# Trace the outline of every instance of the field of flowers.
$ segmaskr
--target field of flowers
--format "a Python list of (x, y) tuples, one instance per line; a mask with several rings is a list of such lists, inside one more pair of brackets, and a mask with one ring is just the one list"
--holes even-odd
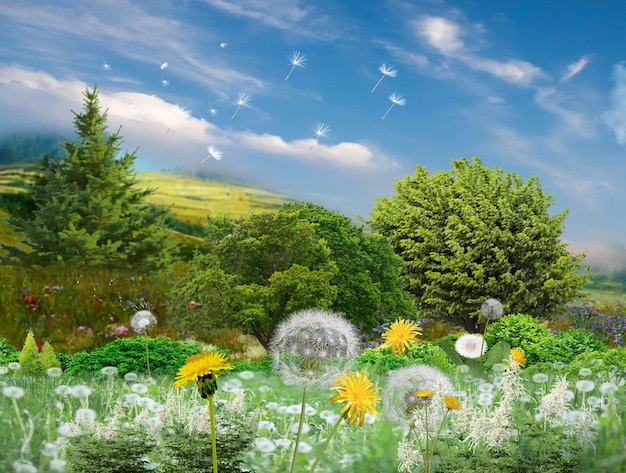
[[(418, 340), (419, 330), (411, 321), (397, 321), (384, 331), (382, 346), (354, 354), (349, 328), (321, 313), (288, 320), (279, 327), (271, 364), (229, 361), (211, 351), (191, 357), (176, 374), (158, 374), (158, 354), (153, 352), (154, 374), (104, 365), (88, 376), (51, 366), (42, 375), (25, 375), (18, 361), (0, 365), (0, 439), (0, 471), (13, 472), (183, 472), (219, 471), (224, 472), (439, 472), (626, 472), (626, 428), (623, 423), (626, 374), (626, 355), (623, 348), (587, 352), (570, 362), (530, 362), (522, 350), (501, 341), (489, 348), (480, 335), (460, 336), (445, 349)], [(442, 355), (455, 345), (459, 363), (452, 363), (453, 354)], [(342, 349), (346, 364), (337, 364), (335, 358)], [(219, 461), (212, 470), (213, 458)]]

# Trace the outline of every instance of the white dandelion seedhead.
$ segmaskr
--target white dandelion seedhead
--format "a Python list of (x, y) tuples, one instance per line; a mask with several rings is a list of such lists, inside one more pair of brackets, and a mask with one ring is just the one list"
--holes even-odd
[(389, 66), (387, 63), (383, 63), (378, 69), (382, 74), (382, 75), (375, 85), (371, 90), (371, 93), (373, 93), (381, 82), (385, 77), (396, 77), (397, 73), (397, 71), (393, 66)]
[(108, 64), (104, 58), (102, 58), (103, 65), (102, 66), (103, 70), (107, 72), (109, 72), (111, 70), (111, 66)]
[(164, 62), (160, 64), (160, 69), (163, 70), (167, 69), (169, 66), (168, 62)]
[(236, 99), (235, 103), (237, 107), (235, 111), (231, 117), (231, 119), (234, 119), (238, 112), (241, 108), (250, 108), (251, 98), (248, 94), (241, 92), (240, 91)]
[(388, 114), (395, 105), (402, 106), (406, 105), (406, 99), (401, 95), (395, 92), (388, 97), (389, 99), (392, 103), (382, 117), (381, 120), (385, 120)]
[(496, 299), (490, 298), (483, 303), (481, 307), (481, 312), (485, 319), (491, 321), (495, 321), (501, 318), (504, 312), (502, 304)]
[(284, 80), (288, 80), (293, 72), (297, 68), (306, 68), (306, 56), (298, 51), (293, 51), (288, 58), (291, 66), (290, 70)]
[(146, 310), (142, 310), (137, 312), (132, 316), (130, 324), (134, 331), (139, 334), (145, 334), (151, 327), (155, 326), (157, 322), (156, 318), (150, 311)]
[(208, 102), (209, 108), (209, 112), (211, 116), (216, 116), (218, 112), (218, 110), (214, 108), (213, 107), (210, 102)]
[(304, 384), (310, 386), (328, 387), (347, 367), (358, 352), (359, 343), (356, 328), (347, 320), (335, 313), (317, 309), (310, 309), (294, 313), (278, 325), (272, 338), (270, 351), (272, 355), (275, 369), (280, 373), (286, 382)]
[(411, 400), (411, 395), (418, 391), (427, 390), (431, 390), (437, 393), (445, 394), (454, 392), (453, 386), (449, 378), (445, 373), (438, 369), (430, 366), (417, 364), (404, 367), (390, 372), (382, 394), (383, 402), (383, 412), (390, 420), (404, 425), (409, 420), (407, 415), (411, 406), (406, 403)]
[(14, 399), (18, 399), (22, 398), (25, 394), (25, 390), (23, 388), (16, 386), (7, 386), (2, 388), (2, 392), (4, 396), (10, 398)]
[(163, 87), (168, 87), (170, 85), (169, 81), (164, 78), (162, 74), (161, 75), (161, 83)]
[(310, 151), (317, 144), (318, 144), (320, 139), (323, 139), (328, 137), (330, 131), (330, 127), (323, 122), (317, 122), (313, 127), (314, 134), (315, 136), (314, 141), (311, 145), (309, 149)]
[(455, 349), (459, 355), (464, 356), (462, 357), (473, 359), (481, 357), (487, 350), (488, 346), (481, 334), (465, 334), (460, 336), (455, 343)]
[(224, 49), (225, 48), (229, 45), (228, 44), (227, 42), (221, 42), (220, 44), (220, 48)]

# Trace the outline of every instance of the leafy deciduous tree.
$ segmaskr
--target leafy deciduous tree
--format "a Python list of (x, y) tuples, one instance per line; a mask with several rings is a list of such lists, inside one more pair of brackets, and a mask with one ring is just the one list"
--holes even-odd
[(117, 268), (162, 268), (170, 262), (174, 244), (162, 224), (168, 210), (147, 204), (145, 198), (154, 191), (137, 189), (133, 171), (136, 154), (126, 152), (120, 156), (121, 138), (117, 132), (111, 135), (106, 133), (107, 112), (101, 113), (97, 88), (84, 91), (84, 109), (82, 113), (75, 113), (74, 124), (78, 137), (77, 141), (65, 140), (60, 144), (66, 155), (57, 162), (48, 159), (43, 162), (43, 175), (31, 188), (36, 207), (33, 220), (14, 218), (7, 219), (23, 237), (30, 252), (14, 246), (0, 245), (8, 253), (4, 256), (11, 262), (39, 266), (55, 264), (84, 265)]
[(416, 295), (419, 310), (463, 325), (470, 331), (474, 331), (482, 302), (491, 297), (502, 301), (506, 313), (524, 313), (536, 316), (553, 312), (579, 294), (587, 279), (582, 262), (584, 254), (571, 254), (560, 238), (567, 210), (551, 216), (548, 211), (554, 199), (543, 192), (536, 176), (525, 181), (517, 174), (483, 166), (479, 158), (474, 157), (471, 162), (464, 158), (453, 161), (451, 171), (430, 174), (426, 168), (418, 165), (414, 174), (397, 182), (395, 196), (377, 199), (371, 221), (372, 227), (390, 239), (396, 251), (404, 261), (403, 274), (409, 290)]
[(315, 234), (315, 225), (300, 219), (293, 212), (252, 214), (234, 221), (223, 217), (209, 218), (207, 230), (207, 243), (210, 247), (210, 254), (197, 254), (190, 263), (186, 275), (175, 286), (172, 292), (172, 316), (182, 329), (206, 338), (213, 329), (236, 328), (256, 336), (260, 343), (267, 348), (276, 325), (290, 313), (307, 308), (329, 308), (335, 299), (337, 290), (330, 282), (338, 270), (329, 257), (330, 252), (325, 241), (318, 239)]

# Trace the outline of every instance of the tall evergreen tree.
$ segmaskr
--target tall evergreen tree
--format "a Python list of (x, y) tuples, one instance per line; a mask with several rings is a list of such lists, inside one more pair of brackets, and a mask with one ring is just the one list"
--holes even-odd
[(81, 265), (114, 268), (157, 269), (169, 263), (175, 245), (162, 224), (169, 210), (155, 207), (146, 202), (146, 196), (153, 193), (154, 189), (138, 189), (134, 173), (135, 153), (121, 152), (122, 139), (118, 133), (107, 134), (107, 112), (101, 112), (97, 87), (84, 92), (84, 109), (81, 114), (74, 112), (74, 126), (78, 136), (76, 141), (65, 140), (60, 144), (65, 154), (59, 161), (45, 160), (42, 165), (42, 177), (30, 188), (37, 207), (32, 220), (13, 218), (7, 219), (23, 237), (27, 249), (0, 244), (7, 253), (4, 257), (11, 263), (40, 266), (54, 264)]

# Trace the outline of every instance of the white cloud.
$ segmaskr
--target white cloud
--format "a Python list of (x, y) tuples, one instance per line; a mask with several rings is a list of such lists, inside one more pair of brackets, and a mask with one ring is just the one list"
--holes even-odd
[(610, 93), (610, 99), (611, 105), (608, 111), (605, 112), (602, 117), (605, 125), (612, 131), (618, 144), (622, 145), (626, 145), (626, 68), (622, 62), (613, 66), (613, 74), (614, 86)]
[(581, 72), (590, 62), (590, 58), (587, 56), (583, 56), (577, 61), (569, 65), (566, 72), (559, 81), (561, 82), (565, 82)]
[(413, 22), (413, 24), (416, 29), (417, 34), (429, 44), (443, 54), (448, 55), (456, 53), (462, 49), (464, 45), (460, 38), (461, 34), (461, 29), (458, 24), (442, 17), (427, 16)]
[[(223, 145), (242, 152), (291, 157), (296, 162), (348, 169), (385, 168), (393, 167), (388, 158), (369, 147), (359, 143), (343, 142), (332, 145), (318, 143), (310, 150), (314, 139), (303, 139), (287, 142), (282, 137), (265, 133), (259, 134), (249, 131), (242, 132), (220, 127), (203, 119), (197, 118), (182, 105), (170, 103), (160, 97), (137, 92), (117, 92), (99, 88), (99, 98), (103, 109), (107, 109), (109, 128), (115, 130), (122, 125), (121, 133), (127, 146), (140, 149), (140, 153), (156, 157), (162, 162), (175, 158), (178, 164), (193, 164), (203, 152), (207, 145)], [(15, 66), (0, 66), (0, 95), (7, 98), (0, 103), (0, 113), (16, 115), (13, 109), (20, 110), (29, 121), (41, 116), (41, 123), (51, 118), (65, 124), (68, 129), (71, 125), (71, 109), (79, 112), (82, 95), (88, 85), (81, 81), (58, 79), (47, 73), (34, 71)]]

